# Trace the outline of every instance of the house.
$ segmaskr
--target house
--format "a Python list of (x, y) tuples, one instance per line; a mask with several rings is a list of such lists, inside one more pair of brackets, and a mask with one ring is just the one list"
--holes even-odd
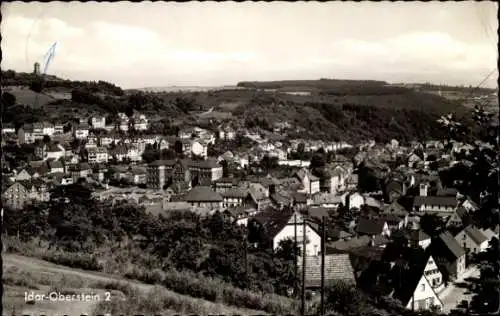
[(304, 192), (310, 195), (312, 195), (320, 191), (320, 179), (317, 177), (311, 174), (307, 169), (303, 168), (301, 169), (295, 173), (295, 177), (297, 177), (302, 184), (304, 188)]
[(85, 149), (94, 148), (96, 148), (98, 146), (98, 142), (97, 138), (89, 135), (87, 142), (85, 144)]
[(420, 229), (405, 229), (398, 231), (394, 232), (391, 236), (392, 236), (393, 240), (398, 240), (405, 244), (406, 244), (410, 247), (420, 247), (425, 250), (430, 246), (431, 242), (431, 237), (422, 230)]
[(47, 145), (43, 145), (43, 158), (44, 160), (51, 159), (58, 160), (61, 158), (65, 157), (66, 153), (66, 151), (64, 147), (60, 144), (51, 143)]
[(358, 174), (353, 174), (355, 173), (351, 174), (350, 174), (346, 182), (346, 189), (350, 191), (353, 190), (358, 190), (359, 183), (359, 179)]
[(74, 137), (77, 139), (84, 140), (82, 139), (87, 139), (89, 135), (89, 128), (88, 124), (82, 123), (84, 124), (78, 124), (74, 129)]
[(385, 236), (389, 237), (391, 233), (387, 222), (381, 219), (376, 219), (360, 218), (356, 226), (356, 232), (360, 235), (374, 236), (378, 235)]
[(211, 185), (212, 182), (222, 178), (223, 174), (223, 167), (216, 160), (212, 159), (206, 159), (208, 160), (196, 161), (188, 161), (188, 167), (193, 175), (195, 182), (205, 185)]
[(267, 236), (269, 237), (272, 244), (272, 248), (275, 250), (279, 248), (281, 242), (285, 240), (296, 240), (301, 254), (303, 254), (303, 241), (304, 233), (303, 229), (305, 220), (305, 231), (306, 243), (305, 256), (315, 256), (320, 255), (321, 237), (312, 223), (306, 221), (304, 217), (299, 212), (287, 213), (278, 212), (273, 210), (267, 210), (269, 211), (262, 212), (253, 217), (257, 223), (263, 226), (267, 232)]
[(337, 196), (339, 195), (323, 192), (322, 193), (318, 193), (312, 196), (312, 205), (321, 207), (330, 208), (336, 208), (345, 203), (345, 196)]
[(206, 143), (202, 141), (194, 141), (191, 145), (191, 151), (194, 156), (198, 156), (204, 158), (205, 158), (208, 156), (207, 149), (208, 151), (208, 147)]
[(327, 169), (327, 175), (328, 173), (327, 181), (324, 185), (324, 187), (328, 192), (332, 193), (336, 193), (341, 192), (345, 190), (347, 185), (347, 180), (349, 177), (349, 172), (346, 168), (339, 164), (334, 165), (329, 165)]
[(148, 129), (148, 121), (145, 115), (141, 114), (135, 114), (133, 118), (134, 120), (134, 129), (137, 131), (144, 131)]
[[(443, 303), (437, 294), (439, 290), (443, 288), (443, 278), (441, 273), (432, 256), (425, 253), (423, 253), (413, 260), (408, 263), (408, 267), (402, 269), (403, 271), (400, 275), (400, 280), (399, 285), (396, 286), (392, 297), (399, 300), (407, 309), (418, 310), (430, 310), (435, 307), (439, 310), (443, 308)], [(401, 267), (396, 265), (393, 269), (401, 269)]]
[(91, 120), (91, 125), (93, 129), (105, 129), (106, 123), (106, 118), (104, 117), (92, 117)]
[(49, 160), (47, 163), (48, 166), (50, 171), (48, 172), (53, 173), (64, 173), (64, 167), (60, 160)]
[(390, 180), (385, 184), (384, 189), (384, 194), (385, 200), (389, 203), (396, 201), (402, 196), (406, 194), (406, 187), (404, 183), (400, 181), (394, 180)]
[(439, 196), (416, 196), (413, 203), (413, 207), (414, 211), (422, 213), (434, 213), (440, 215), (450, 215), (454, 212), (458, 205), (457, 197)]
[(54, 135), (59, 135), (64, 134), (64, 124), (57, 124), (57, 122), (54, 126)]
[(345, 201), (344, 205), (349, 209), (361, 209), (361, 206), (365, 204), (365, 197), (356, 191), (345, 196)]
[(223, 198), (223, 207), (233, 207), (242, 205), (244, 201), (248, 194), (248, 192), (239, 188), (232, 188), (230, 189), (220, 193)]
[(182, 139), (190, 139), (194, 137), (192, 136), (196, 134), (196, 133), (194, 129), (195, 128), (185, 128), (181, 130), (180, 130), (178, 134), (178, 137)]
[[(484, 235), (485, 235), (488, 240), (489, 241), (490, 241), (494, 238), (500, 239), (499, 238), (499, 233), (489, 228), (487, 229), (480, 229), (480, 232)], [(498, 230), (498, 227), (497, 228)]]
[(217, 209), (222, 209), (223, 205), (223, 197), (218, 193), (214, 191), (209, 187), (201, 186), (197, 186), (190, 190), (187, 194), (184, 199), (187, 202), (192, 206), (195, 207), (207, 208), (212, 210)]
[(297, 210), (302, 210), (307, 209), (307, 207), (311, 204), (311, 200), (308, 197), (306, 193), (298, 192), (296, 192), (292, 194), (292, 203), (293, 207)]
[(403, 225), (401, 226), (405, 227), (408, 225), (409, 213), (402, 205), (397, 202), (394, 202), (382, 208), (382, 216), (394, 216), (403, 221)]
[(35, 143), (36, 140), (42, 140), (43, 138), (42, 129), (36, 132), (33, 126), (33, 124), (24, 124), (17, 132), (18, 136), (18, 140), (20, 144), (30, 144)]
[[(328, 287), (333, 285), (338, 282), (354, 285), (356, 284), (354, 271), (349, 254), (339, 253), (335, 253), (331, 254), (325, 254), (324, 259), (324, 284)], [(321, 290), (321, 269), (322, 267), (321, 256), (306, 256), (305, 261), (305, 281), (306, 279), (305, 288), (312, 290)], [(298, 260), (299, 271), (302, 271), (302, 260)]]
[(446, 227), (463, 227), (467, 226), (469, 219), (469, 217), (468, 212), (466, 208), (462, 206), (460, 206), (451, 214), (446, 223)]
[(248, 221), (251, 217), (256, 215), (258, 212), (256, 208), (245, 206), (232, 206), (227, 208), (224, 212), (224, 213), (229, 219), (237, 224), (237, 225), (246, 226), (248, 225)]
[(15, 126), (11, 123), (4, 123), (2, 127), (2, 135), (9, 134), (15, 134)]
[(31, 180), (35, 172), (34, 169), (30, 168), (31, 173), (26, 169), (22, 169), (20, 172), (15, 175), (14, 180), (17, 181), (27, 181)]
[(27, 188), (20, 183), (22, 182), (16, 182), (8, 187), (2, 194), (2, 202), (4, 206), (12, 209), (17, 210), (22, 209), (29, 201), (29, 196)]
[(455, 240), (468, 252), (475, 254), (477, 254), (481, 252), (486, 251), (489, 245), (489, 240), (480, 230), (470, 225), (465, 228), (459, 233), (455, 236)]
[(237, 186), (237, 180), (234, 178), (224, 177), (214, 181), (213, 186), (214, 190), (217, 192), (222, 193), (233, 188)]
[(246, 205), (251, 205), (260, 211), (262, 210), (271, 204), (271, 200), (269, 198), (269, 191), (264, 187), (260, 184), (256, 183), (253, 183), (248, 186), (248, 194), (244, 202)]
[(128, 172), (127, 177), (129, 182), (134, 184), (136, 185), (141, 184), (145, 184), (146, 182), (146, 171), (138, 168), (133, 168)]
[(231, 140), (235, 138), (236, 136), (235, 130), (228, 126), (219, 129), (218, 134), (219, 139), (226, 140)]
[(452, 235), (448, 231), (440, 234), (438, 238), (432, 242), (430, 246), (429, 245), (430, 252), (435, 259), (438, 265), (442, 270), (446, 270), (449, 276), (454, 278), (458, 278), (462, 276), (465, 271), (466, 252)]
[(102, 147), (97, 147), (93, 148), (88, 148), (87, 153), (88, 162), (92, 164), (99, 163), (107, 163), (108, 161), (108, 152), (106, 148)]

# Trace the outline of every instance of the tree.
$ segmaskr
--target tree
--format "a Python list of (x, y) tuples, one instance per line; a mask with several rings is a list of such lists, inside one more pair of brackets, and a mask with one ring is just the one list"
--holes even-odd
[(2, 92), (2, 102), (3, 102), (5, 107), (11, 107), (15, 105), (16, 103), (16, 97), (12, 94), (8, 92), (4, 92), (3, 94)]
[(316, 152), (311, 159), (310, 166), (311, 169), (321, 169), (325, 167), (326, 163), (326, 159), (325, 154), (320, 152)]
[(425, 214), (421, 217), (420, 221), (420, 225), (421, 229), (431, 237), (435, 237), (439, 235), (442, 229), (443, 223), (441, 219), (435, 214)]

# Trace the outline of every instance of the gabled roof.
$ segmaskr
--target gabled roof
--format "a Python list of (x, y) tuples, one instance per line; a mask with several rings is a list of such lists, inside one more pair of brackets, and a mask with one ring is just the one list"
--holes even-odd
[(481, 245), (484, 242), (488, 240), (488, 239), (481, 231), (474, 227), (470, 225), (464, 229), (465, 234), (477, 245)]
[(245, 190), (238, 188), (231, 188), (221, 193), (222, 197), (229, 198), (245, 198), (248, 194), (249, 193)]
[(448, 254), (451, 259), (455, 260), (465, 255), (465, 251), (458, 243), (452, 235), (448, 232), (444, 232), (439, 235), (439, 237), (436, 242), (437, 242), (437, 247), (442, 246), (447, 250)]
[(374, 219), (360, 218), (357, 224), (356, 231), (361, 234), (370, 235), (377, 235), (382, 234), (386, 221), (385, 221), (381, 219)]
[(414, 206), (428, 205), (449, 207), (453, 207), (457, 206), (458, 202), (456, 198), (457, 197), (441, 196), (416, 196), (414, 200)]
[(419, 242), (424, 240), (428, 240), (432, 238), (422, 230), (420, 229), (418, 230), (413, 230), (409, 232), (409, 236), (410, 240)]
[[(325, 255), (325, 285), (327, 286), (338, 281), (351, 283), (355, 283), (354, 270), (348, 254), (342, 254), (331, 254)], [(306, 287), (321, 287), (321, 256), (308, 256), (304, 259), (306, 260), (305, 270), (306, 278)], [(300, 259), (299, 262), (300, 270), (302, 267), (302, 262)]]
[(222, 196), (208, 187), (202, 186), (197, 186), (189, 191), (185, 198), (185, 201), (190, 202), (222, 202), (223, 200)]
[[(425, 268), (428, 262), (431, 257), (430, 253), (422, 251), (423, 252), (418, 251), (411, 255), (410, 258), (403, 259), (409, 264), (408, 268), (403, 271), (401, 276), (401, 280), (400, 286), (395, 287), (393, 297), (399, 300), (406, 306), (414, 294), (420, 281), (422, 278), (426, 279), (427, 284), (430, 285), (427, 279), (424, 274)], [(438, 300), (440, 299), (438, 295), (434, 292), (435, 296)], [(431, 288), (432, 292), (434, 290)]]

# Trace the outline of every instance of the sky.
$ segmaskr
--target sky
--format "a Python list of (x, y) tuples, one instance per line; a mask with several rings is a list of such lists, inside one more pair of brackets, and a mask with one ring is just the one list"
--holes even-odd
[[(234, 85), (240, 81), (335, 78), (341, 79), (382, 80), (393, 83), (405, 82), (476, 86), (490, 73), (497, 68), (498, 38), (497, 4), (493, 2), (451, 2), (311, 2), (277, 3), (249, 2), (238, 3), (196, 2), (183, 3), (153, 2), (130, 3), (62, 2), (36, 3), (12, 2), (2, 5), (2, 69), (31, 72), (36, 61), (44, 66), (44, 56), (53, 43), (57, 42), (54, 58), (49, 64), (47, 73), (74, 80), (106, 80), (127, 89), (134, 88), (172, 86), (207, 86)], [(498, 70), (482, 86), (497, 88)]]

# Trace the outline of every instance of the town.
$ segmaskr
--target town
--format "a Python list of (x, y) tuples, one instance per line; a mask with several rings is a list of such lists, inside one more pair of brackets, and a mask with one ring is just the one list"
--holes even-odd
[[(329, 284), (336, 281), (353, 283), (369, 293), (375, 284), (383, 283), (388, 295), (398, 300), (404, 307), (414, 310), (433, 310), (447, 312), (467, 307), (473, 297), (463, 288), (480, 276), (480, 259), (490, 253), (499, 237), (500, 224), (486, 228), (478, 226), (474, 219), (482, 206), (453, 186), (462, 179), (446, 179), (444, 175), (471, 154), (476, 146), (456, 141), (431, 140), (401, 145), (395, 139), (385, 144), (372, 141), (356, 144), (288, 138), (286, 131), (295, 127), (288, 122), (279, 122), (273, 128), (273, 133), (221, 124), (213, 131), (194, 126), (178, 129), (175, 135), (148, 134), (149, 125), (147, 116), (136, 112), (129, 116), (120, 112), (111, 123), (106, 117), (82, 117), (77, 124), (36, 122), (15, 128), (7, 122), (2, 128), (3, 191), (2, 196), (4, 208), (14, 211), (28, 207), (33, 203), (50, 202), (52, 189), (59, 186), (81, 185), (90, 188), (94, 200), (109, 202), (113, 205), (132, 204), (145, 208), (146, 212), (157, 215), (172, 212), (193, 212), (205, 218), (217, 213), (234, 225), (248, 227), (248, 232), (262, 226), (267, 232), (265, 240), (249, 237), (248, 241), (258, 247), (265, 245), (277, 250), (285, 239), (300, 240), (297, 245), (302, 249), (303, 233), (307, 241), (305, 249), (306, 267), (304, 284), (312, 297), (320, 290), (321, 251), (324, 237), (325, 282)], [(31, 148), (31, 158), (12, 169), (6, 157), (13, 154), (8, 148)], [(382, 262), (388, 263), (392, 270), (405, 266), (404, 271), (389, 277), (375, 267)], [(324, 220), (328, 223), (324, 236), (320, 227)]]
[(2, 6), (1, 134), (2, 315), (194, 315), (465, 316), (500, 315), (500, 138), (499, 133), (497, 4), (493, 2), (363, 3), (344, 2), (314, 3), (205, 2), (185, 4), (163, 2), (137, 3), (26, 3), (17, 1)]

